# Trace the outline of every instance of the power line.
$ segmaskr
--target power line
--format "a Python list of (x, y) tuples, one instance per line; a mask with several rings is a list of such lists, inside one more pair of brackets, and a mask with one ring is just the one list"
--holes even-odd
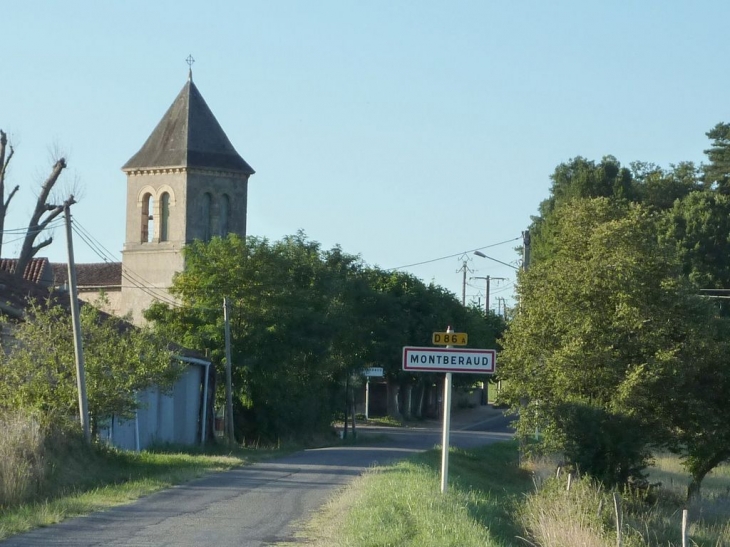
[[(23, 228), (13, 228), (0, 230), (0, 235), (11, 234), (25, 234), (29, 232), (32, 233), (40, 233), (44, 229), (30, 230), (28, 226)], [(64, 224), (63, 219), (54, 219), (45, 229), (55, 228)]]
[[(132, 286), (161, 301), (173, 307), (180, 307), (180, 304), (165, 294), (160, 292), (165, 290), (155, 286), (152, 283), (122, 265), (122, 277), (128, 281)], [(72, 226), (75, 232), (90, 249), (106, 263), (114, 263), (119, 262), (111, 253), (82, 226), (76, 221)]]
[[(438, 261), (470, 254), (476, 251), (486, 249), (519, 240), (519, 237), (489, 245), (461, 252), (446, 256), (411, 264), (396, 267), (388, 269), (387, 271), (392, 271), (426, 264)], [(513, 267), (514, 266), (504, 263), (503, 264)]]

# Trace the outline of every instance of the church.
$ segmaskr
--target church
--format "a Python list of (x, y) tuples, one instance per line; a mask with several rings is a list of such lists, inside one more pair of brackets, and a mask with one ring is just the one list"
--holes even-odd
[[(119, 316), (131, 315), (133, 324), (144, 323), (142, 312), (157, 300), (173, 303), (174, 299), (169, 293), (173, 275), (184, 268), (183, 247), (195, 240), (207, 241), (214, 236), (223, 236), (233, 233), (246, 238), (248, 180), (255, 172), (234, 148), (193, 81), (191, 69), (186, 83), (144, 144), (122, 167), (127, 179), (125, 242), (120, 263), (76, 264), (79, 298), (94, 302), (103, 292), (108, 302), (104, 310)], [(53, 264), (56, 285), (62, 284), (66, 281), (65, 265)]]

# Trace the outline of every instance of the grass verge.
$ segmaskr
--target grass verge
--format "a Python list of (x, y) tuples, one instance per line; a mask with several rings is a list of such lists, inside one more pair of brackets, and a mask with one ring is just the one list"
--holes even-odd
[(326, 506), (306, 527), (302, 541), (321, 547), (363, 547), (387, 545), (429, 547), (511, 546), (517, 544), (515, 537), (522, 529), (513, 516), (525, 493), (533, 487), (530, 474), (518, 468), (516, 443), (499, 443), (468, 451), (454, 449), (450, 451), (450, 477), (448, 493), (440, 494), (440, 451), (434, 449), (389, 467), (377, 468), (357, 479)]
[(730, 466), (720, 466), (703, 481), (701, 498), (687, 505), (685, 492), (690, 476), (682, 469), (680, 459), (674, 455), (657, 455), (654, 466), (649, 469), (651, 483), (663, 483), (648, 491), (626, 489), (620, 492), (618, 510), (621, 525), (617, 528), (613, 492), (607, 491), (587, 478), (573, 480), (569, 489), (565, 472), (558, 480), (555, 476), (555, 465), (548, 462), (532, 462), (537, 490), (527, 497), (520, 511), (520, 517), (527, 531), (526, 535), (534, 545), (545, 547), (612, 547), (617, 544), (619, 531), (623, 547), (678, 547), (682, 545), (682, 510), (688, 508), (688, 545), (695, 547), (719, 547), (730, 546)]
[[(555, 478), (555, 465), (547, 461), (529, 462), (529, 469), (519, 469), (516, 444), (511, 442), (491, 445), (470, 451), (452, 450), (450, 454), (450, 483), (447, 495), (440, 495), (440, 451), (434, 450), (387, 467), (373, 469), (351, 483), (305, 526), (295, 544), (322, 547), (448, 546), (469, 547), (473, 546), (612, 547), (617, 544), (616, 510), (614, 506), (614, 492), (606, 490), (588, 479), (574, 479), (567, 489), (567, 473)], [(677, 456), (659, 455), (651, 472), (652, 481), (663, 480), (664, 486), (647, 491), (623, 491), (618, 493), (618, 508), (621, 519), (620, 533), (622, 547), (678, 547), (682, 545), (681, 530), (682, 511), (686, 506), (684, 490), (689, 479)], [(703, 483), (702, 498), (689, 505), (689, 545), (696, 547), (730, 547), (730, 465), (723, 465), (713, 471)]]

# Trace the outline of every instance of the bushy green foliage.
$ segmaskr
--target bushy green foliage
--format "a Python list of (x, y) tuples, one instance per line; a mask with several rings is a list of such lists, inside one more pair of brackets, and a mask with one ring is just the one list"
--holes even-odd
[(703, 169), (704, 182), (706, 187), (711, 188), (715, 188), (721, 193), (726, 194), (730, 193), (730, 123), (719, 123), (705, 134), (712, 140), (712, 147), (704, 151), (710, 161)]
[[(35, 410), (46, 416), (78, 416), (78, 401), (71, 315), (61, 307), (30, 302), (27, 312), (27, 319), (17, 324), (5, 324), (6, 340), (5, 355), (0, 363), (0, 408), (11, 409)], [(93, 425), (113, 414), (129, 416), (137, 406), (136, 392), (154, 384), (168, 388), (179, 372), (171, 360), (172, 356), (165, 345), (148, 331), (134, 328), (118, 319), (103, 314), (91, 306), (84, 305), (80, 315), (83, 338), (88, 405)]]
[(427, 285), (410, 274), (384, 271), (366, 266), (358, 257), (343, 252), (338, 246), (327, 251), (300, 233), (276, 242), (250, 237), (245, 241), (234, 235), (205, 242), (196, 241), (185, 248), (186, 269), (175, 277), (172, 291), (184, 305), (174, 308), (158, 303), (145, 313), (162, 333), (188, 347), (209, 351), (222, 377), (224, 366), (224, 335), (222, 305), (225, 296), (231, 301), (232, 366), (238, 437), (256, 441), (305, 436), (320, 433), (330, 425), (336, 412), (342, 410), (345, 386), (365, 367), (382, 366), (390, 382), (416, 383), (417, 379), (402, 372), (401, 355), (403, 345), (427, 344), (434, 330), (445, 329), (448, 324), (467, 329), (475, 344), (494, 343), (502, 319), (485, 319), (480, 312), (462, 307), (452, 294), (437, 286)]
[[(730, 427), (726, 419), (730, 389), (730, 370), (726, 364), (729, 323), (719, 316), (713, 304), (702, 299), (683, 272), (681, 258), (672, 242), (657, 237), (661, 226), (655, 211), (642, 206), (604, 198), (567, 201), (552, 212), (552, 254), (535, 264), (519, 278), (520, 309), (504, 338), (500, 366), (505, 383), (502, 398), (519, 412), (518, 433), (527, 437), (539, 428), (542, 442), (550, 448), (565, 450), (570, 432), (559, 428), (562, 404), (584, 404), (641, 423), (644, 433), (632, 428), (643, 442), (664, 444), (684, 453), (697, 483), (716, 464), (730, 457)], [(616, 469), (614, 476), (626, 476), (622, 469)], [(600, 420), (607, 428), (612, 423)]]
[(650, 453), (647, 448), (646, 433), (637, 419), (627, 415), (609, 411), (603, 408), (579, 403), (567, 403), (557, 406), (556, 426), (564, 440), (562, 444), (563, 453), (568, 463), (580, 473), (585, 473), (595, 478), (608, 487), (628, 484), (630, 478), (643, 479), (644, 471), (650, 460)]

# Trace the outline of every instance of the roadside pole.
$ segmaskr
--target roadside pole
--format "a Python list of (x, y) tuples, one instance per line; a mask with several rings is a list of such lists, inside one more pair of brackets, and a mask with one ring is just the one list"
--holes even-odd
[(78, 306), (76, 275), (73, 248), (70, 207), (75, 202), (72, 196), (64, 205), (64, 210), (66, 225), (68, 260), (68, 273), (70, 302), (74, 339), (74, 343), (80, 422), (84, 434), (84, 438), (87, 443), (91, 443), (91, 438), (85, 377), (85, 370), (83, 349)]
[[(449, 451), (450, 423), (452, 383), (452, 373), (446, 371), (444, 381), (444, 399), (443, 422), (442, 449), (441, 487), (441, 494), (446, 493), (448, 488), (448, 473)], [(450, 325), (445, 332), (450, 333), (454, 332)], [(446, 347), (448, 350), (454, 346), (448, 345)]]
[(227, 436), (229, 443), (235, 444), (233, 417), (232, 394), (232, 370), (231, 357), (230, 334), (230, 311), (228, 298), (224, 296), (224, 315), (225, 337), (226, 369), (226, 409), (224, 422)]
[(369, 421), (369, 389), (370, 381), (369, 377), (366, 377), (365, 403), (365, 419)]
[[(370, 367), (363, 370), (362, 373), (366, 378), (365, 405), (365, 419), (368, 420), (369, 418), (369, 410), (370, 398), (369, 394), (370, 388), (370, 377), (382, 377), (384, 372), (382, 367)], [(354, 405), (353, 407), (353, 418), (354, 416)], [(354, 404), (354, 396), (353, 398), (353, 406)]]
[(410, 372), (444, 372), (443, 423), (442, 452), (441, 487), (441, 494), (446, 493), (448, 488), (448, 471), (452, 390), (452, 372), (479, 374), (494, 374), (496, 361), (496, 350), (492, 349), (462, 348), (454, 348), (454, 346), (466, 346), (468, 342), (468, 333), (455, 333), (450, 325), (445, 332), (434, 332), (432, 339), (433, 345), (444, 345), (445, 348), (403, 346), (403, 370)]

